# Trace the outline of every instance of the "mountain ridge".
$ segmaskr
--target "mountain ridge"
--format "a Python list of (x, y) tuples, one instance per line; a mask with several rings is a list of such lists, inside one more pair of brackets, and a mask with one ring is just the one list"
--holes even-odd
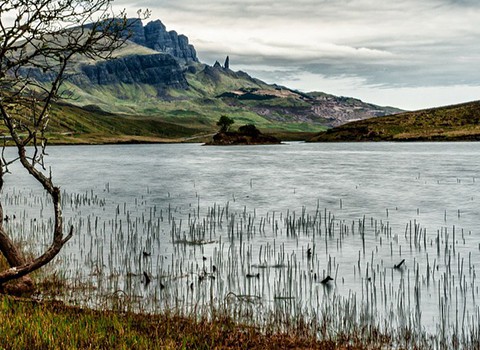
[[(306, 93), (275, 84), (268, 84), (242, 71), (231, 70), (234, 59), (227, 55), (223, 65), (218, 62), (211, 66), (199, 61), (195, 49), (186, 36), (173, 31), (168, 31), (165, 25), (159, 20), (149, 22), (145, 25), (138, 19), (128, 19), (129, 30), (124, 33), (126, 41), (124, 45), (114, 52), (113, 59), (95, 61), (80, 57), (69, 66), (62, 88), (62, 93), (70, 98), (63, 100), (61, 109), (70, 113), (79, 113), (79, 107), (98, 118), (104, 118), (108, 114), (108, 123), (121, 123), (124, 118), (143, 121), (152, 126), (155, 135), (165, 135), (159, 130), (158, 125), (167, 125), (169, 130), (173, 130), (172, 125), (177, 125), (179, 130), (187, 130), (192, 135), (216, 132), (216, 122), (224, 114), (235, 120), (234, 128), (247, 124), (253, 124), (263, 131), (283, 134), (294, 133), (317, 132), (352, 120), (380, 116), (401, 111), (391, 107), (382, 107), (366, 103), (354, 98), (340, 97), (320, 92)], [(32, 67), (25, 69), (26, 74), (48, 85), (49, 76)], [(54, 132), (68, 134), (77, 133), (70, 123), (67, 128), (60, 128)], [(76, 108), (65, 108), (64, 104), (70, 104)], [(109, 128), (102, 128), (101, 133), (106, 134)], [(93, 132), (94, 130), (86, 128), (83, 132)], [(87, 117), (81, 111), (82, 119)]]

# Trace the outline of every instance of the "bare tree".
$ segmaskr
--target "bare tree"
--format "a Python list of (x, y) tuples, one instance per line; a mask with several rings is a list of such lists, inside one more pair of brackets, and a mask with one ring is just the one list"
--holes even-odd
[[(0, 130), (4, 138), (15, 146), (18, 154), (12, 159), (7, 159), (2, 155), (0, 162), (0, 190), (2, 190), (5, 176), (13, 162), (20, 162), (23, 167), (48, 193), (52, 199), (55, 223), (50, 246), (41, 255), (27, 261), (22, 253), (5, 230), (3, 209), (0, 202), (0, 250), (11, 267), (0, 272), (0, 286), (8, 281), (22, 277), (24, 283), (33, 288), (32, 281), (24, 276), (50, 262), (73, 235), (73, 227), (67, 228), (68, 232), (65, 236), (61, 205), (61, 193), (44, 166), (45, 148), (47, 144), (46, 132), (51, 104), (61, 97), (60, 85), (69, 74), (70, 66), (81, 60), (107, 59), (112, 57), (114, 51), (124, 44), (129, 26), (133, 23), (127, 20), (125, 13), (114, 14), (110, 0), (11, 0), (0, 2), (0, 115), (5, 125)], [(145, 11), (138, 16), (146, 16)]]

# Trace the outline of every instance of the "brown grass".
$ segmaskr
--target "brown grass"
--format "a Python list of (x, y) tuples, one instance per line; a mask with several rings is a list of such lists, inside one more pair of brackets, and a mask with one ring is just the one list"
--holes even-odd
[(4, 295), (0, 300), (0, 318), (4, 321), (0, 322), (0, 346), (6, 349), (178, 349), (323, 349), (327, 350), (342, 349), (358, 350), (363, 349), (380, 349), (389, 342), (379, 342), (381, 337), (371, 344), (361, 344), (354, 339), (341, 339), (337, 341), (320, 341), (311, 336), (276, 332), (263, 333), (254, 327), (238, 324), (233, 319), (220, 315), (215, 315), (212, 320), (183, 317), (168, 312), (160, 315), (152, 315), (93, 310), (67, 306), (59, 302), (39, 302), (28, 299), (15, 299)]

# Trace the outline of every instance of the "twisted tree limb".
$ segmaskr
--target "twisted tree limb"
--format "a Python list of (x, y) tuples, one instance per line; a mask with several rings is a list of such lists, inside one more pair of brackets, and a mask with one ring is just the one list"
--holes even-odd
[[(80, 57), (91, 59), (110, 59), (115, 50), (122, 46), (128, 38), (128, 29), (136, 23), (128, 19), (123, 11), (114, 17), (110, 0), (10, 0), (0, 4), (0, 117), (3, 121), (4, 129), (0, 128), (0, 134), (10, 138), (17, 150), (18, 158), (7, 161), (3, 152), (0, 161), (0, 190), (3, 189), (5, 175), (11, 162), (19, 161), (22, 166), (44, 189), (51, 196), (55, 222), (50, 245), (43, 253), (32, 259), (26, 259), (5, 230), (3, 208), (0, 202), (0, 250), (11, 268), (0, 272), (0, 289), (5, 282), (21, 278), (42, 267), (55, 258), (73, 234), (73, 226), (68, 229), (68, 235), (64, 235), (63, 219), (60, 188), (53, 183), (51, 175), (44, 175), (44, 158), (47, 139), (45, 134), (50, 118), (49, 113), (51, 104), (61, 97), (59, 89), (66, 77), (69, 66)], [(139, 16), (148, 17), (148, 11), (138, 12)], [(35, 77), (40, 74), (48, 78), (38, 81)]]

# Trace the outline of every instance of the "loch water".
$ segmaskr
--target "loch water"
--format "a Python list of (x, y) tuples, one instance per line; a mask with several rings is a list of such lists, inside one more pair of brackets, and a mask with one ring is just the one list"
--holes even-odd
[[(175, 305), (186, 312), (218, 305), (259, 311), (256, 315), (246, 312), (253, 322), (262, 322), (266, 315), (280, 310), (290, 315), (305, 314), (313, 318), (329, 312), (372, 324), (389, 324), (393, 327), (407, 327), (447, 337), (457, 335), (478, 324), (480, 310), (476, 271), (480, 266), (480, 143), (292, 143), (268, 146), (208, 147), (196, 144), (113, 145), (95, 146), (51, 146), (45, 159), (55, 181), (64, 191), (65, 224), (75, 226), (75, 235), (55, 261), (54, 267), (75, 285), (89, 285), (82, 292), (66, 297), (71, 302), (99, 306), (105, 296), (120, 295), (138, 304), (139, 309), (151, 312)], [(40, 249), (48, 243), (51, 225), (51, 209), (43, 192), (17, 165), (12, 165), (2, 192), (6, 214), (18, 218), (7, 223), (20, 240), (27, 241), (33, 237), (43, 237), (31, 249)], [(335, 279), (326, 285), (319, 282), (328, 275)], [(393, 267), (405, 258), (401, 268)]]

